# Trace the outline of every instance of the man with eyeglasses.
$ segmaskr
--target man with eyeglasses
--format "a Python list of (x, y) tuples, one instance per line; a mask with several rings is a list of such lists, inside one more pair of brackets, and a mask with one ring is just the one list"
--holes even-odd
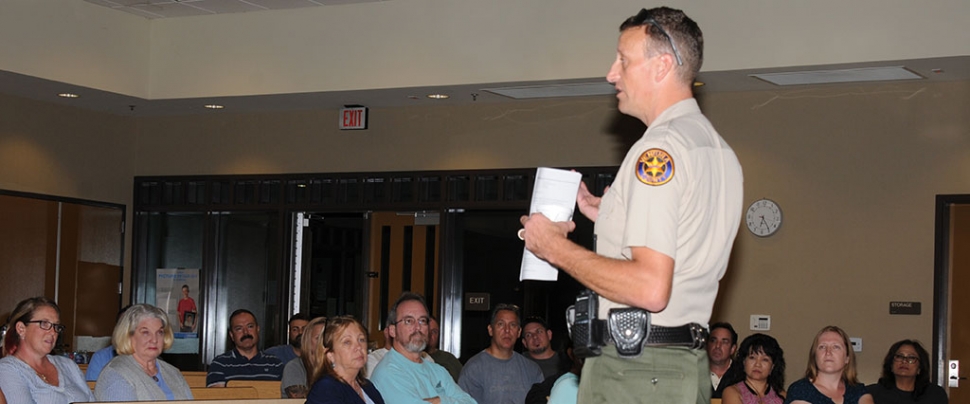
[(522, 327), (523, 333), (522, 341), (525, 348), (524, 356), (538, 364), (543, 373), (544, 378), (546, 378), (558, 375), (568, 370), (568, 363), (565, 370), (561, 368), (563, 361), (559, 354), (551, 348), (552, 332), (549, 328), (548, 324), (543, 318), (535, 316), (531, 316), (526, 318)]
[(588, 352), (599, 355), (587, 358), (580, 381), (579, 403), (624, 402), (709, 403), (711, 393), (708, 360), (704, 347), (704, 334), (740, 222), (743, 194), (743, 175), (736, 155), (701, 112), (691, 90), (703, 59), (703, 37), (698, 25), (681, 11), (662, 7), (645, 10), (621, 23), (616, 57), (606, 78), (616, 88), (619, 111), (642, 121), (649, 128), (627, 153), (612, 184), (602, 197), (596, 197), (582, 183), (576, 199), (580, 211), (594, 223), (596, 253), (567, 240), (566, 234), (576, 228), (573, 222), (554, 223), (539, 213), (523, 218), (525, 248), (571, 275), (596, 294), (581, 294), (581, 303), (592, 301), (595, 305), (576, 305), (577, 309), (596, 307), (583, 321), (590, 320)]
[(259, 335), (260, 329), (254, 314), (247, 309), (238, 309), (232, 313), (229, 320), (230, 326), (229, 330), (230, 338), (234, 345), (233, 349), (215, 357), (210, 364), (206, 379), (207, 387), (225, 387), (230, 380), (281, 380), (284, 363), (274, 356), (263, 353), (258, 349)]
[(388, 318), (393, 320), (388, 328), (393, 339), (392, 348), (377, 365), (373, 372), (371, 380), (388, 404), (447, 403), (475, 403), (475, 400), (461, 389), (444, 368), (427, 360), (422, 354), (428, 343), (429, 327), (429, 314), (423, 296), (405, 291), (388, 312)]
[(537, 364), (514, 351), (514, 347), (521, 334), (519, 310), (515, 304), (499, 304), (493, 310), (490, 323), (487, 328), (491, 341), (489, 346), (469, 359), (463, 367), (458, 385), (481, 404), (522, 403), (533, 384), (542, 383), (544, 379), (542, 371)]
[(282, 344), (268, 348), (263, 352), (278, 358), (285, 364), (301, 356), (301, 345), (302, 335), (309, 321), (309, 317), (304, 313), (297, 313), (290, 317), (288, 324), (288, 344)]

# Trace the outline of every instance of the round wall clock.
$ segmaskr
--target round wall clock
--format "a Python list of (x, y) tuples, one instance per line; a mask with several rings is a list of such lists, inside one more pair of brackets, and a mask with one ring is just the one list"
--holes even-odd
[(771, 200), (767, 199), (761, 199), (752, 203), (748, 208), (746, 214), (746, 223), (749, 230), (755, 235), (761, 237), (767, 237), (772, 235), (777, 232), (782, 223), (782, 212), (778, 204)]

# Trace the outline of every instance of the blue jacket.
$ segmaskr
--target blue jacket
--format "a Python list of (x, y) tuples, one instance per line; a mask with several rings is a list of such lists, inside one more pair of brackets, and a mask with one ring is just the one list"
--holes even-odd
[[(306, 404), (365, 404), (361, 398), (351, 386), (329, 375), (327, 375), (314, 383), (307, 397)], [(361, 386), (365, 394), (376, 404), (384, 404), (384, 400), (379, 392), (375, 387), (373, 383), (367, 382)]]

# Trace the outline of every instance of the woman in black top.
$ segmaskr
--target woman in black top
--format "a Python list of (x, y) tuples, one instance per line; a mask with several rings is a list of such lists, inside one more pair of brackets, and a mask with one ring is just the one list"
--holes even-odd
[(881, 376), (878, 383), (866, 387), (872, 395), (876, 404), (914, 403), (947, 404), (948, 398), (943, 388), (930, 382), (929, 373), (930, 366), (928, 353), (918, 341), (908, 339), (897, 342), (891, 346), (884, 360)]

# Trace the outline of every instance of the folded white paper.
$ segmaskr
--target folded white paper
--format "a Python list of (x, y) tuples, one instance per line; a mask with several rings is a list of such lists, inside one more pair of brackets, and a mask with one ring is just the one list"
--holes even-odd
[[(582, 177), (579, 172), (543, 167), (537, 169), (530, 208), (530, 213), (541, 213), (554, 222), (571, 221), (576, 203), (576, 197)], [(546, 261), (539, 258), (524, 248), (519, 280), (533, 280), (554, 281), (558, 279), (558, 270)]]

